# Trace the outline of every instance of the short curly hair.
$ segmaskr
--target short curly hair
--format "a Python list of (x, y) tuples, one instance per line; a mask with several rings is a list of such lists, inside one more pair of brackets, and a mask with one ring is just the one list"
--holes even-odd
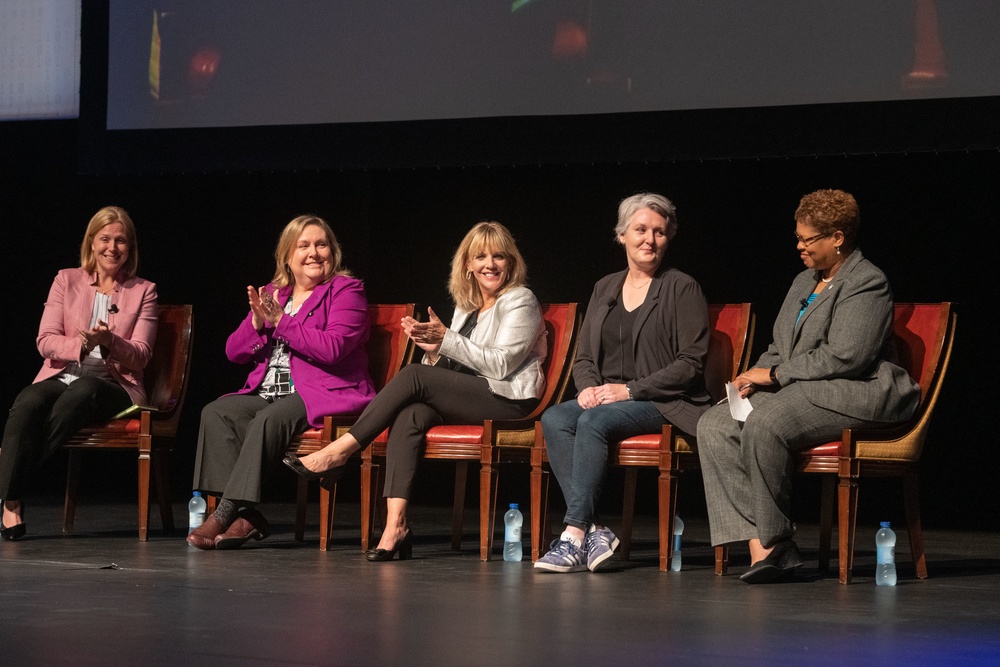
[(860, 222), (859, 209), (856, 200), (851, 194), (841, 190), (831, 189), (822, 189), (803, 196), (794, 215), (794, 220), (810, 225), (822, 234), (832, 234), (837, 231), (841, 231), (849, 248), (854, 248)]

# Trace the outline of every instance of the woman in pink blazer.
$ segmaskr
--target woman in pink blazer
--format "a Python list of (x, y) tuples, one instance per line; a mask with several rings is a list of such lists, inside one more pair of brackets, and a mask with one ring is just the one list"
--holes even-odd
[(241, 391), (224, 396), (203, 408), (194, 475), (194, 488), (221, 498), (217, 510), (187, 537), (188, 544), (200, 549), (236, 549), (251, 538), (259, 540), (269, 536), (268, 522), (256, 508), (261, 499), (261, 485), (265, 471), (280, 460), (292, 438), (313, 426), (321, 426), (324, 415), (360, 413), (376, 393), (369, 375), (366, 345), (369, 335), (368, 306), (362, 283), (341, 266), (341, 250), (327, 222), (315, 216), (299, 216), (286, 225), (275, 252), (276, 270), (272, 283), (258, 289), (247, 286), (250, 312), (226, 343), (226, 354), (232, 362), (254, 364)]
[(0, 498), (4, 498), (1, 535), (4, 540), (17, 540), (26, 534), (22, 499), (27, 475), (60, 447), (86, 423), (104, 421), (131, 404), (146, 402), (142, 370), (150, 359), (158, 322), (156, 285), (137, 276), (138, 254), (135, 228), (126, 210), (111, 206), (100, 209), (91, 219), (81, 245), (81, 267), (58, 272), (45, 303), (36, 344), (45, 361), (33, 384), (21, 391), (10, 411), (0, 448)]

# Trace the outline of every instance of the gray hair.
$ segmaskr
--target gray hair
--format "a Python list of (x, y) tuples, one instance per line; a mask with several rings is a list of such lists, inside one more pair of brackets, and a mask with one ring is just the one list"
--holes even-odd
[(616, 241), (627, 229), (631, 218), (641, 209), (647, 208), (662, 216), (666, 220), (667, 226), (666, 233), (668, 241), (672, 240), (678, 231), (678, 226), (675, 206), (670, 200), (663, 196), (655, 193), (642, 192), (622, 199), (618, 209), (618, 221), (615, 227), (615, 235)]

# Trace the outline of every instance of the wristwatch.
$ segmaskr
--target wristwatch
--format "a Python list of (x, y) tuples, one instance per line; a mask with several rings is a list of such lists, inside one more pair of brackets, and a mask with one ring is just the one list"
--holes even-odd
[(780, 388), (780, 384), (777, 378), (776, 373), (777, 365), (775, 365), (770, 368), (769, 375), (771, 382)]

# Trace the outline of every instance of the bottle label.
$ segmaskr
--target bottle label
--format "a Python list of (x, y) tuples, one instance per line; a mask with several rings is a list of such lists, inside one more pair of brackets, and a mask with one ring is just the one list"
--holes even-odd
[(521, 527), (517, 526), (505, 526), (505, 533), (504, 542), (521, 542)]
[(894, 563), (894, 547), (886, 546), (877, 546), (877, 564), (883, 564)]

